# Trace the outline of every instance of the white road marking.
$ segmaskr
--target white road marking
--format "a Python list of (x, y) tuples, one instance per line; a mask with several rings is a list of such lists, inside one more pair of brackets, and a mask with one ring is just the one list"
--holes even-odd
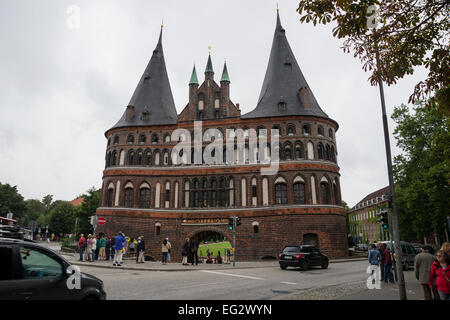
[(289, 282), (282, 282), (280, 283), (291, 285), (297, 285), (297, 283)]
[(204, 270), (200, 270), (200, 272), (210, 273), (214, 274), (218, 274), (222, 275), (238, 277), (251, 279), (256, 280), (265, 280), (265, 279), (257, 277), (241, 275), (227, 273), (214, 271)]

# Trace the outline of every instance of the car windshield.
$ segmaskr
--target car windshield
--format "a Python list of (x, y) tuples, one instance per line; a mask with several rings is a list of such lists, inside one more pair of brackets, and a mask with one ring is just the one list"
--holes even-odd
[(284, 248), (283, 253), (290, 253), (297, 252), (299, 251), (299, 247), (294, 246), (291, 246)]

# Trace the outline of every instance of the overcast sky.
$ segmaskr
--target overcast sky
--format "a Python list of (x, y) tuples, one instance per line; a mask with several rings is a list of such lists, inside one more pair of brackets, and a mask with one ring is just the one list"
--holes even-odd
[[(122, 115), (157, 43), (161, 23), (164, 19), (163, 45), (167, 69), (178, 114), (188, 102), (188, 82), (195, 62), (199, 78), (202, 83), (210, 45), (216, 80), (220, 78), (225, 58), (231, 81), (231, 101), (239, 104), (243, 115), (255, 108), (266, 70), (276, 22), (276, 3), (279, 3), (281, 21), (295, 56), (320, 106), (340, 127), (336, 134), (343, 200), (352, 206), (369, 193), (388, 185), (387, 171), (379, 92), (377, 87), (371, 87), (359, 61), (341, 50), (342, 41), (332, 38), (331, 27), (300, 23), (296, 9), (298, 1), (286, 0), (219, 1), (207, 0), (178, 1), (120, 0), (0, 0), (0, 182), (16, 185), (25, 199), (41, 199), (48, 194), (54, 195), (54, 199), (72, 200), (93, 186), (101, 187), (106, 145), (105, 131), (112, 127)], [(388, 117), (394, 107), (407, 102), (415, 84), (426, 77), (425, 70), (420, 69), (396, 85), (385, 89)], [(73, 28), (73, 11), (68, 10), (73, 5), (80, 9), (80, 29)], [(393, 155), (398, 154), (392, 134)], [(390, 120), (390, 132), (395, 124)]]

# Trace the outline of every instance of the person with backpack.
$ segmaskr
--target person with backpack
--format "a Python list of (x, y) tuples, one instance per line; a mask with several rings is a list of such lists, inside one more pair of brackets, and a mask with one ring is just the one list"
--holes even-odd
[(165, 265), (167, 263), (167, 259), (168, 253), (171, 247), (170, 242), (166, 241), (168, 240), (166, 239), (165, 238), (162, 244), (161, 250), (162, 254), (162, 264)]

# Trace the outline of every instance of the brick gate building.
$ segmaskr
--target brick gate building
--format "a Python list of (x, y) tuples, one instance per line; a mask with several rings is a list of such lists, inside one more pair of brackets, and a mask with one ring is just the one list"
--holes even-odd
[[(234, 215), (240, 216), (242, 224), (237, 228), (237, 260), (255, 260), (268, 257), (276, 257), (285, 244), (315, 244), (330, 257), (345, 257), (347, 253), (347, 240), (344, 209), (341, 205), (340, 180), (335, 135), (339, 125), (321, 109), (307, 83), (289, 46), (284, 29), (277, 14), (276, 28), (265, 78), (256, 108), (243, 116), (238, 105), (230, 100), (230, 77), (225, 63), (219, 83), (215, 81), (211, 55), (208, 59), (203, 83), (199, 83), (195, 65), (189, 83), (189, 101), (179, 115), (176, 110), (166, 69), (162, 45), (162, 30), (155, 50), (121, 119), (105, 133), (108, 143), (106, 153), (106, 167), (104, 171), (101, 202), (96, 215), (105, 217), (108, 223), (97, 228), (98, 233), (116, 234), (119, 230), (132, 237), (144, 235), (148, 254), (160, 259), (161, 242), (168, 236), (173, 248), (172, 256), (175, 261), (181, 260), (181, 247), (184, 240), (209, 231), (219, 234), (230, 241), (233, 233), (228, 229), (228, 218)], [(268, 143), (252, 143), (250, 139), (235, 143), (230, 152), (223, 145), (208, 147), (235, 131), (251, 138), (255, 131), (258, 137), (265, 136)], [(279, 155), (278, 171), (272, 175), (261, 174), (261, 168), (267, 168), (271, 153), (273, 158)], [(204, 142), (181, 150), (175, 148), (179, 144), (198, 141), (200, 135)], [(207, 154), (213, 158), (212, 164), (198, 155)], [(273, 135), (271, 129), (279, 130), (279, 136)], [(200, 123), (202, 127), (200, 133), (195, 127)], [(272, 145), (276, 137), (279, 141), (279, 145)]]

